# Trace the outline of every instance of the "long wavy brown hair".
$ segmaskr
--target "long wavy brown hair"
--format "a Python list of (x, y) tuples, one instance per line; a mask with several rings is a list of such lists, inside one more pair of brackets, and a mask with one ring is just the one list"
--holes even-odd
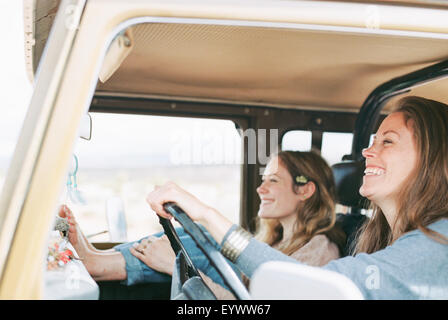
[(302, 247), (316, 235), (320, 234), (324, 234), (332, 241), (337, 244), (340, 252), (345, 244), (345, 235), (340, 228), (335, 226), (336, 217), (335, 212), (335, 184), (333, 174), (331, 169), (323, 158), (315, 151), (306, 152), (292, 151), (282, 151), (271, 156), (271, 159), (278, 157), (279, 164), (283, 165), (288, 171), (291, 176), (291, 187), (294, 193), (298, 194), (298, 186), (293, 182), (295, 177), (303, 175), (315, 184), (316, 189), (312, 196), (303, 202), (298, 209), (296, 222), (293, 235), (291, 239), (283, 244), (280, 244), (283, 234), (283, 228), (278, 219), (258, 219), (258, 230), (256, 234), (256, 238), (272, 246), (277, 244), (279, 250), (288, 255), (293, 253)]
[(404, 233), (418, 229), (431, 238), (441, 243), (448, 244), (448, 238), (428, 228), (428, 225), (443, 218), (448, 218), (448, 105), (420, 97), (410, 96), (400, 99), (395, 112), (403, 113), (407, 127), (412, 129), (414, 141), (416, 146), (418, 159), (416, 167), (403, 184), (402, 188), (399, 192), (397, 200), (397, 214), (391, 228), (380, 208), (374, 204), (370, 205), (373, 210), (372, 218), (368, 220), (360, 230), (355, 253), (361, 252), (372, 253), (382, 249), (391, 244)]

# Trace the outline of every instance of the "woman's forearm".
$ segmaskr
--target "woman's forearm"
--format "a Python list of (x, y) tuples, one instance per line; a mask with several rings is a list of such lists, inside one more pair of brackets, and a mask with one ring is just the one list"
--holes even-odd
[[(252, 238), (247, 246), (240, 254), (235, 263), (240, 270), (249, 277), (251, 277), (254, 271), (262, 264), (269, 261), (282, 261), (298, 263), (298, 261), (269, 246), (265, 243)], [(218, 243), (222, 244), (224, 237), (233, 225), (233, 223), (214, 209), (210, 208), (208, 213), (204, 214), (200, 222), (209, 232)]]
[(201, 201), (194, 196), (178, 186), (174, 182), (170, 182), (162, 186), (157, 187), (147, 196), (146, 200), (152, 209), (160, 216), (170, 219), (171, 217), (169, 213), (165, 212), (163, 205), (169, 202), (174, 202), (194, 221), (198, 222), (204, 226), (218, 243), (220, 243), (233, 223), (214, 209), (201, 202)]
[(265, 243), (252, 238), (249, 243), (247, 247), (243, 250), (235, 262), (236, 266), (247, 276), (250, 278), (253, 274), (256, 269), (262, 264), (266, 262), (273, 261), (282, 261), (287, 262), (300, 263), (294, 259), (271, 247)]
[(199, 222), (203, 225), (216, 241), (219, 245), (228, 231), (232, 227), (233, 223), (221, 214), (216, 210), (210, 207), (207, 212), (203, 215), (203, 218)]

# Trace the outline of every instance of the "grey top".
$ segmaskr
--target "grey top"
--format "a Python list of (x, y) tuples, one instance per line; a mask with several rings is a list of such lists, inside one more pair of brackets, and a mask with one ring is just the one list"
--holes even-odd
[[(428, 237), (419, 230), (413, 230), (400, 237), (391, 245), (384, 249), (371, 254), (360, 253), (355, 256), (350, 256), (331, 261), (322, 268), (343, 274), (353, 281), (361, 291), (365, 299), (448, 299), (448, 245), (440, 243)], [(266, 261), (285, 261), (295, 263), (299, 262), (259, 241), (251, 239), (250, 243), (237, 259), (236, 264), (247, 276), (251, 277), (256, 268)], [(428, 227), (448, 238), (448, 219), (442, 219), (428, 226)]]

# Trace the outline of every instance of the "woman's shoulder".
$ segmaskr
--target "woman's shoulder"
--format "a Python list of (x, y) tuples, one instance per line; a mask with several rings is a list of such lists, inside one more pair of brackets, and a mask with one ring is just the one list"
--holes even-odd
[(433, 223), (428, 226), (428, 228), (432, 229), (432, 230), (442, 234), (447, 237), (448, 237), (448, 218), (442, 218)]
[(333, 243), (326, 234), (318, 234), (311, 238), (311, 239), (307, 244), (307, 245), (312, 246), (319, 246), (333, 244)]
[(325, 235), (320, 234), (314, 236), (311, 240), (299, 249), (290, 255), (293, 258), (301, 262), (314, 266), (322, 266), (326, 264), (330, 261), (336, 259), (340, 257), (338, 246), (334, 243)]
[[(442, 218), (432, 223), (425, 227), (435, 233), (436, 235), (448, 238), (448, 218)], [(397, 239), (396, 243), (399, 243), (406, 242), (410, 239), (416, 238), (420, 238), (424, 239), (428, 241), (434, 241), (434, 238), (432, 238), (428, 237), (427, 233), (424, 232), (420, 229), (415, 229), (404, 234), (399, 238)]]
[(339, 257), (339, 250), (337, 244), (330, 239), (327, 235), (323, 234), (319, 234), (317, 235), (316, 235), (309, 241), (307, 245), (308, 245), (312, 248), (321, 248), (326, 250), (330, 252), (337, 252), (338, 259)]

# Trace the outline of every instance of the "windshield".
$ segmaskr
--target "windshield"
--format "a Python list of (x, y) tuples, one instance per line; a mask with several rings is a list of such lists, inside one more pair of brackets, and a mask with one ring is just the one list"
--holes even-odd
[(25, 115), (28, 104), (32, 91), (32, 86), (26, 75), (23, 27), (23, 5), (21, 1), (2, 1), (0, 4), (0, 29), (9, 31), (4, 33), (4, 40), (8, 45), (7, 47), (3, 46), (0, 52), (0, 99), (1, 103), (0, 130), (0, 188), (3, 187), (6, 172), (11, 160), (18, 137)]

